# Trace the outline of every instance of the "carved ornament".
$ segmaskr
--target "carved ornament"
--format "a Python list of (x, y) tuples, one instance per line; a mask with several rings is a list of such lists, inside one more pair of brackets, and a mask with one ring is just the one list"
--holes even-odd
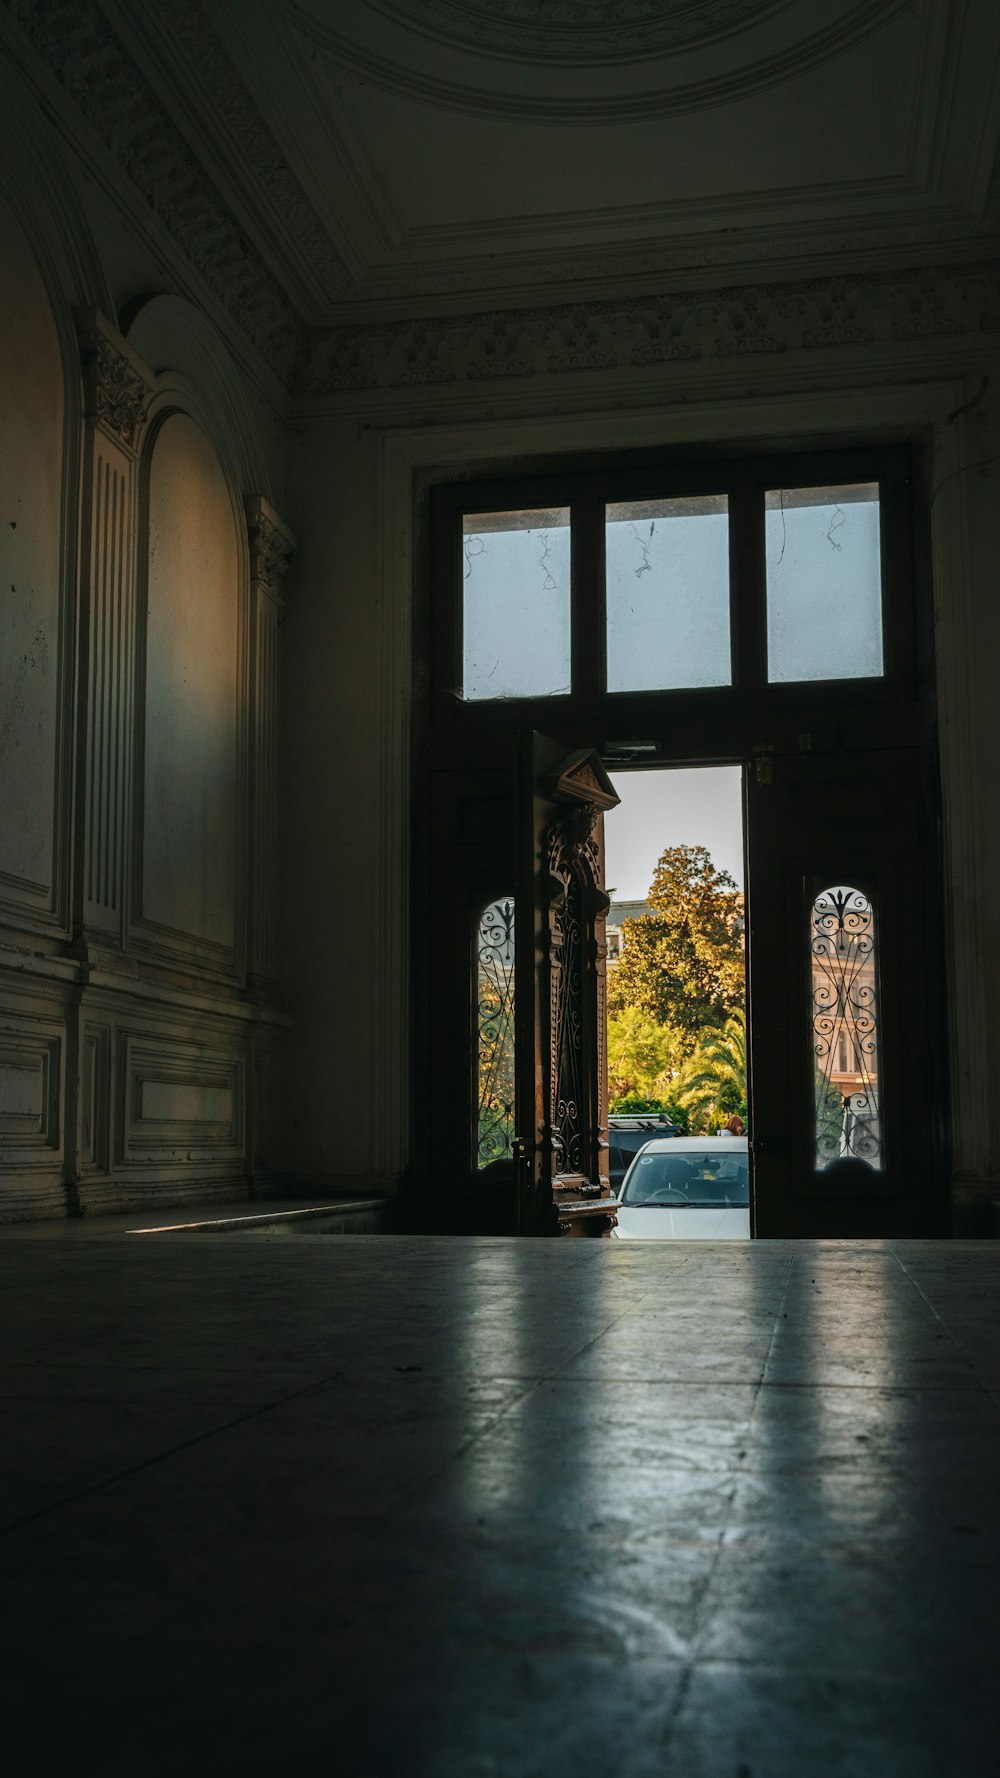
[(278, 598), (295, 546), (295, 538), (266, 502), (259, 498), (247, 504), (247, 517), (251, 580), (258, 589)]
[(110, 339), (102, 338), (97, 346), (93, 368), (96, 417), (122, 443), (134, 450), (145, 419), (147, 406), (151, 391), (146, 381), (127, 359), (117, 351)]

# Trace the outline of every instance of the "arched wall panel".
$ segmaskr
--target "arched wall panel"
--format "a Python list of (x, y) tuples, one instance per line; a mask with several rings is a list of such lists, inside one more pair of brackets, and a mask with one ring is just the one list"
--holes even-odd
[(65, 377), (58, 329), (35, 255), (13, 210), (0, 199), (0, 313), (4, 318), (4, 348), (0, 355), (0, 585), (5, 616), (4, 646), (0, 654), (0, 762), (10, 790), (0, 831), (0, 892), (8, 918), (58, 920), (60, 899), (58, 830), (60, 821), (62, 720), (60, 710), (64, 598), (62, 525), (66, 410)]
[(143, 693), (139, 916), (147, 937), (175, 935), (215, 955), (220, 965), (233, 967), (240, 927), (242, 736), (242, 560), (231, 495), (212, 442), (192, 416), (175, 411), (164, 420), (155, 434), (149, 465), (144, 689)]

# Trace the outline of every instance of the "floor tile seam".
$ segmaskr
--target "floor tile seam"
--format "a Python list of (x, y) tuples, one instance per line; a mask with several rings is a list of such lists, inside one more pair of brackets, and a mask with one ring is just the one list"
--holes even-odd
[[(600, 1340), (604, 1339), (611, 1330), (619, 1326), (631, 1316), (639, 1305), (649, 1297), (652, 1289), (647, 1289), (638, 1297), (637, 1301), (605, 1323), (600, 1330), (582, 1345), (576, 1348), (566, 1363), (575, 1363), (586, 1353), (593, 1350)], [(679, 1269), (683, 1270), (690, 1260), (686, 1254), (679, 1262)], [(557, 1381), (563, 1372), (559, 1372), (540, 1380)]]
[(680, 1677), (675, 1694), (670, 1705), (660, 1739), (660, 1750), (665, 1772), (669, 1769), (670, 1752), (677, 1730), (680, 1719), (684, 1712), (697, 1663), (695, 1659), (690, 1658), (681, 1665)]
[[(731, 1527), (735, 1502), (744, 1472), (738, 1469), (733, 1475), (731, 1488), (726, 1503), (726, 1521), (714, 1546), (714, 1553), (693, 1605), (693, 1632), (690, 1640), (692, 1655), (687, 1684), (690, 1684), (690, 1674), (699, 1659), (699, 1645), (707, 1630), (703, 1615), (707, 1599), (723, 1558), (726, 1531)], [(796, 1255), (793, 1250), (788, 1257), (784, 1286), (775, 1316), (767, 1354), (764, 1359), (759, 1380), (755, 1387), (748, 1418), (746, 1435), (748, 1444), (752, 1438), (754, 1422), (761, 1394), (764, 1387), (768, 1365), (790, 1285)], [(668, 1738), (672, 1731), (673, 1715), (668, 1726)]]
[[(692, 1603), (693, 1632), (690, 1639), (691, 1657), (680, 1686), (665, 1732), (665, 1752), (669, 1747), (681, 1699), (690, 1684), (691, 1675), (699, 1659), (699, 1645), (708, 1628), (704, 1616), (706, 1603), (724, 1555), (726, 1531), (731, 1527), (736, 1497), (745, 1471), (737, 1468), (732, 1475), (732, 1481), (725, 1503), (725, 1523), (713, 1545), (713, 1555)], [(746, 1435), (748, 1445), (752, 1437), (754, 1419), (765, 1382), (767, 1367), (791, 1281), (795, 1255), (793, 1251), (788, 1258), (784, 1286), (774, 1319), (768, 1351), (765, 1355), (759, 1379), (755, 1386), (747, 1422)]]
[(143, 1472), (186, 1451), (203, 1445), (312, 1392), (335, 1380), (342, 1373), (338, 1370), (318, 1379), (287, 1396), (261, 1404), (221, 1424), (167, 1446), (136, 1463), (124, 1467), (88, 1486), (74, 1491), (43, 1506), (0, 1525), (0, 1539), (100, 1493), (104, 1490)]
[(992, 1387), (981, 1380), (974, 1362), (945, 1319), (912, 1272), (898, 1253), (894, 1253), (893, 1257), (903, 1275), (941, 1329), (944, 1335), (960, 1357), (963, 1368), (974, 1381), (977, 1389), (995, 1402), (996, 1398)]

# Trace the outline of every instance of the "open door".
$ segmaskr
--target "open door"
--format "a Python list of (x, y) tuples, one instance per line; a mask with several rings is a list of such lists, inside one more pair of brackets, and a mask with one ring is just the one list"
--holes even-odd
[(748, 910), (754, 1232), (757, 1236), (868, 1237), (930, 1236), (942, 1232), (942, 1139), (945, 1112), (939, 983), (935, 980), (934, 885), (927, 861), (937, 855), (929, 761), (916, 747), (870, 753), (762, 757), (750, 769), (747, 786)]
[(565, 745), (531, 732), (521, 736), (517, 825), (518, 872), (515, 1017), (517, 1136), (515, 1145), (518, 1232), (530, 1234), (605, 1235), (614, 1225), (614, 1204), (608, 1172), (605, 974), (605, 922), (609, 903), (604, 886), (603, 813), (619, 800), (596, 751), (566, 752)]

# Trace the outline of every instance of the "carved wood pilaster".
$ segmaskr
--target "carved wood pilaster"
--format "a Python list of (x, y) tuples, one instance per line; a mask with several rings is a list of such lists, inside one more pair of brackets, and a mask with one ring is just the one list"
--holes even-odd
[(265, 984), (274, 980), (277, 966), (279, 824), (278, 815), (279, 646), (284, 601), (283, 582), (295, 545), (294, 536), (265, 499), (258, 497), (247, 503), (251, 588), (251, 870), (250, 978)]
[(82, 871), (77, 890), (77, 919), (84, 933), (122, 941), (133, 758), (135, 591), (137, 563), (136, 473), (138, 447), (153, 386), (152, 374), (107, 320), (94, 310), (77, 314), (85, 400), (81, 572), (81, 732), (83, 752)]

